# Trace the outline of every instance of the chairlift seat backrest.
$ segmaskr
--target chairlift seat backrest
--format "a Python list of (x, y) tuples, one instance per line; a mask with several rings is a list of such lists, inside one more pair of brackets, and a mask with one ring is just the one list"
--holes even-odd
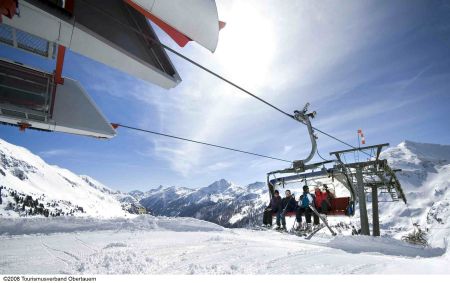
[[(342, 197), (340, 198), (335, 198), (331, 199), (330, 204), (331, 202), (331, 210), (325, 215), (332, 216), (348, 216), (347, 213), (347, 209), (350, 204), (350, 197)], [(297, 212), (293, 211), (295, 212), (287, 212), (285, 216), (290, 217), (295, 216)], [(272, 213), (272, 216), (276, 216), (276, 213)]]
[(331, 202), (331, 209), (328, 214), (329, 215), (346, 215), (346, 212), (348, 207), (350, 203), (350, 197), (342, 197), (340, 198), (335, 198), (331, 199), (330, 204)]

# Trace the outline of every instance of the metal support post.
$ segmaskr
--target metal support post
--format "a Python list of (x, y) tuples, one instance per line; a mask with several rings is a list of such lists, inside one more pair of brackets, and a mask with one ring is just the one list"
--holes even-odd
[(362, 172), (362, 168), (358, 166), (356, 169), (357, 189), (358, 198), (360, 214), (361, 230), (362, 235), (370, 235), (367, 210), (365, 194), (364, 188), (364, 184)]
[(373, 213), (372, 217), (373, 221), (373, 236), (380, 236), (380, 229), (379, 218), (378, 199), (378, 190), (376, 186), (373, 186), (372, 189), (372, 209)]

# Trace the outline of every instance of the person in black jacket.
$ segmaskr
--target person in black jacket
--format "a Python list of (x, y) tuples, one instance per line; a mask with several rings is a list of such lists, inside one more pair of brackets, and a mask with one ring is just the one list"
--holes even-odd
[[(278, 220), (281, 219), (282, 229), (286, 231), (286, 225), (285, 216), (287, 212), (291, 212), (295, 211), (296, 207), (296, 204), (295, 197), (292, 195), (290, 190), (286, 190), (285, 193), (286, 197), (281, 200), (281, 205), (282, 211), (278, 214), (277, 215), (277, 225), (279, 224)], [(279, 225), (277, 228), (279, 229)]]
[[(280, 210), (281, 212), (281, 198), (278, 190), (275, 190), (272, 198), (269, 205), (264, 211), (263, 220), (263, 224), (265, 225), (272, 226), (272, 213), (277, 213), (277, 215)], [(281, 225), (277, 216), (277, 223), (278, 227)]]

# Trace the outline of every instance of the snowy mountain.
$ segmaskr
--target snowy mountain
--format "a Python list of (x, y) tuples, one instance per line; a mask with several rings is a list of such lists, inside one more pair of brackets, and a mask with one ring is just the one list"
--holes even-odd
[[(112, 190), (99, 182), (87, 176), (79, 176), (65, 169), (46, 164), (42, 159), (25, 149), (0, 140), (0, 186), (4, 187), (2, 194), (3, 203), (0, 207), (0, 217), (26, 216), (31, 213), (45, 215), (46, 209), (49, 216), (66, 215), (103, 217), (115, 217), (127, 215), (130, 208), (142, 205), (155, 215), (186, 217), (191, 217), (212, 222), (227, 227), (245, 227), (260, 224), (262, 211), (269, 200), (265, 183), (257, 182), (242, 187), (223, 179), (201, 188), (173, 187), (160, 186), (145, 192), (136, 190), (126, 193)], [(450, 232), (449, 218), (450, 214), (450, 146), (444, 145), (426, 144), (406, 141), (384, 151), (380, 157), (387, 159), (392, 168), (403, 169), (397, 173), (408, 201), (408, 207), (402, 202), (388, 202), (380, 203), (380, 222), (383, 235), (389, 235), (399, 238), (413, 229), (412, 223), (417, 223), (428, 232), (430, 243), (439, 246), (444, 246), (443, 240)], [(345, 217), (329, 218), (332, 225), (350, 224), (358, 226), (358, 216), (351, 218)], [(336, 192), (341, 195), (346, 192), (336, 183)], [(369, 216), (371, 206), (369, 201)]]
[[(417, 223), (428, 232), (431, 242), (440, 246), (444, 245), (443, 240), (444, 236), (450, 234), (450, 225), (448, 219), (450, 215), (450, 146), (446, 145), (427, 144), (405, 141), (394, 147), (389, 148), (382, 153), (381, 158), (387, 159), (391, 167), (403, 170), (397, 173), (408, 201), (408, 206), (401, 202), (380, 202), (380, 222), (383, 235), (389, 235), (399, 238), (414, 229), (412, 223)], [(228, 227), (244, 227), (255, 224), (260, 224), (262, 211), (268, 200), (268, 195), (265, 183), (259, 182), (242, 187), (225, 180), (221, 180), (203, 188), (193, 189), (189, 188), (161, 187), (145, 192), (137, 191), (133, 193), (142, 205), (150, 209), (157, 215), (193, 217), (213, 222)], [(352, 225), (359, 227), (358, 210), (354, 218), (342, 217), (329, 218), (331, 225)], [(336, 183), (335, 190), (341, 196), (347, 192), (343, 187)], [(371, 206), (369, 201), (368, 207), (369, 217), (371, 214)]]
[[(259, 213), (267, 202), (268, 196), (264, 183), (255, 183), (242, 187), (222, 179), (204, 188), (160, 187), (145, 192), (134, 191), (127, 194), (112, 190), (88, 176), (79, 176), (65, 169), (49, 165), (25, 149), (0, 140), (0, 185), (3, 189), (0, 209), (0, 273), (116, 274), (135, 273), (153, 274), (157, 273), (202, 274), (370, 273), (447, 273), (450, 259), (447, 244), (450, 233), (450, 147), (406, 141), (383, 152), (381, 157), (387, 159), (392, 167), (402, 169), (398, 176), (408, 199), (408, 206), (401, 202), (380, 203), (382, 237), (348, 236), (344, 233), (335, 237), (323, 228), (312, 240), (272, 231), (257, 231), (249, 229), (227, 229), (212, 223), (191, 218), (200, 218), (226, 226), (244, 226), (261, 221)], [(429, 247), (414, 246), (398, 239), (411, 231), (413, 221), (427, 231)], [(134, 205), (139, 202), (151, 208), (156, 214), (178, 216), (172, 217), (145, 215), (132, 217), (123, 210), (124, 205)], [(42, 210), (55, 214), (93, 217), (16, 217), (27, 215), (30, 208), (33, 215)], [(359, 218), (339, 217), (328, 220), (335, 225), (344, 222), (356, 224)], [(20, 263), (12, 262), (11, 258), (21, 258)], [(310, 262), (321, 262), (317, 267)]]
[(395, 232), (412, 226), (411, 223), (417, 223), (424, 229), (428, 230), (429, 242), (436, 246), (442, 246), (445, 244), (442, 240), (450, 234), (450, 145), (441, 145), (421, 143), (406, 141), (394, 147), (388, 149), (381, 154), (381, 158), (385, 158), (393, 168), (399, 168), (403, 171), (396, 173), (406, 195), (408, 202), (407, 206), (401, 202), (395, 203), (380, 203), (380, 209), (383, 213), (380, 216), (380, 222), (385, 230), (390, 229)]
[(126, 197), (131, 197), (117, 191), (113, 191), (97, 181), (87, 176), (79, 176), (66, 169), (55, 166), (49, 165), (39, 157), (24, 148), (13, 145), (0, 139), (0, 182), (2, 201), (0, 208), (0, 217), (37, 216), (58, 216), (67, 215), (101, 217), (122, 217), (128, 214), (122, 207), (121, 200)]
[(226, 180), (222, 179), (213, 183), (206, 187), (193, 189), (184, 187), (159, 187), (144, 193), (135, 191), (130, 194), (139, 197), (140, 204), (151, 210), (153, 214), (169, 216), (192, 217), (216, 223), (226, 227), (242, 227), (260, 222), (260, 215), (264, 205), (268, 201), (268, 196), (265, 183), (258, 182), (242, 187), (234, 184)]

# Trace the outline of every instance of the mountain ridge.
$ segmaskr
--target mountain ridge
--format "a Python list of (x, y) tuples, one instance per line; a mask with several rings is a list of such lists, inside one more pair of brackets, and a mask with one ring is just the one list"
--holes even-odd
[[(14, 217), (28, 215), (15, 202), (15, 198), (23, 198), (22, 202), (30, 202), (25, 200), (26, 195), (33, 195), (33, 201), (38, 201), (32, 212), (40, 209), (41, 204), (53, 214), (63, 212), (73, 216), (112, 217), (130, 217), (127, 211), (131, 206), (142, 205), (157, 215), (192, 217), (216, 223), (226, 227), (245, 227), (259, 225), (261, 221), (261, 214), (269, 199), (266, 184), (262, 182), (255, 182), (242, 187), (222, 178), (204, 187), (195, 188), (168, 186), (159, 186), (144, 192), (137, 190), (126, 193), (111, 189), (87, 175), (77, 175), (66, 169), (53, 165), (49, 165), (41, 158), (33, 154), (27, 149), (10, 144), (0, 139), (0, 186), (7, 186), (2, 192), (4, 204), (0, 206), (0, 217)], [(426, 143), (419, 143), (406, 140), (398, 145), (389, 148), (381, 153), (381, 158), (386, 159), (393, 168), (403, 169), (397, 175), (404, 189), (408, 203), (408, 207), (401, 203), (380, 203), (380, 224), (385, 233), (398, 237), (412, 230), (411, 222), (415, 222), (429, 230), (431, 241), (440, 242), (450, 228), (447, 220), (450, 216), (450, 145), (438, 145)], [(358, 226), (358, 218), (349, 219), (330, 219), (330, 222), (345, 222)], [(11, 196), (11, 190), (25, 195)], [(12, 203), (15, 208), (7, 208), (4, 203)]]

